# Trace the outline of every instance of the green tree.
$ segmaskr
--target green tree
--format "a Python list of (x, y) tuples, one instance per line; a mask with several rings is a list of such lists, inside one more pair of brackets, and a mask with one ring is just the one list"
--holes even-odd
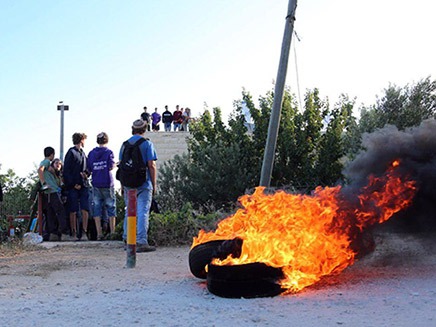
[(375, 129), (384, 127), (387, 124), (391, 124), (403, 131), (405, 128), (419, 125), (423, 120), (436, 117), (436, 81), (431, 81), (430, 77), (426, 78), (414, 84), (401, 87), (394, 85), (390, 85), (384, 92), (383, 96), (377, 100), (377, 104), (367, 108), (363, 108), (361, 112), (361, 118), (359, 124), (360, 133), (367, 132), (373, 132)]

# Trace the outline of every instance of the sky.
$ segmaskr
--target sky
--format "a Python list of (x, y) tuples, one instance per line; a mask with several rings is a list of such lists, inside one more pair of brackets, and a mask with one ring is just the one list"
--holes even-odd
[[(19, 176), (26, 176), (43, 160), (43, 147), (52, 146), (59, 155), (60, 115), (56, 107), (61, 100), (71, 108), (65, 115), (65, 152), (72, 146), (71, 137), (74, 132), (85, 132), (88, 136), (85, 153), (95, 147), (96, 135), (103, 130), (109, 134), (109, 147), (117, 154), (120, 146), (130, 135), (132, 122), (140, 116), (143, 106), (162, 112), (165, 104), (173, 111), (175, 106), (190, 107), (194, 117), (204, 112), (204, 105), (221, 107), (225, 120), (233, 109), (233, 101), (240, 99), (243, 87), (256, 98), (272, 89), (277, 72), (288, 2), (284, 0), (159, 0), (113, 0), (41, 1), (0, 0), (0, 155), (1, 174), (11, 167)], [(307, 89), (318, 88), (322, 97), (328, 97), (331, 104), (337, 101), (340, 94), (345, 93), (357, 99), (357, 104), (371, 105), (390, 83), (403, 86), (430, 76), (435, 80), (436, 60), (435, 30), (433, 16), (436, 11), (436, 2), (431, 0), (370, 0), (364, 1), (342, 0), (309, 0), (298, 2), (294, 27), (300, 39), (293, 37), (286, 83), (296, 95), (299, 88), (302, 98)]]

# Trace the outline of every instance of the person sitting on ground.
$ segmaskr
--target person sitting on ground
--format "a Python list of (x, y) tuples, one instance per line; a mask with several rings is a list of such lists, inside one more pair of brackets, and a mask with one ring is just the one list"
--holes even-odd
[(151, 115), (152, 119), (152, 130), (155, 131), (159, 131), (160, 127), (159, 123), (160, 123), (161, 120), (161, 116), (158, 112), (158, 108), (155, 108), (155, 112)]
[(104, 206), (106, 208), (109, 218), (109, 224), (111, 236), (115, 231), (115, 222), (116, 210), (114, 184), (113, 177), (111, 172), (114, 167), (114, 154), (107, 146), (109, 139), (106, 133), (102, 132), (97, 135), (97, 143), (99, 146), (95, 148), (89, 153), (87, 162), (88, 170), (92, 175), (93, 196), (94, 204), (93, 208), (94, 212), (94, 217), (97, 233), (97, 240), (103, 240), (102, 224), (101, 221)]
[(147, 107), (145, 105), (143, 109), (145, 111), (141, 114), (141, 118), (146, 124), (146, 131), (150, 131), (150, 115), (147, 111)]
[(176, 111), (174, 111), (173, 116), (173, 121), (174, 131), (179, 131), (181, 127), (181, 125), (183, 121), (182, 115), (182, 111), (179, 109), (179, 105), (176, 105)]
[(171, 124), (173, 120), (173, 116), (171, 112), (168, 110), (168, 106), (166, 104), (165, 106), (165, 110), (162, 114), (162, 120), (164, 124), (164, 127), (166, 132), (170, 132), (171, 130)]
[(49, 170), (51, 162), (54, 158), (55, 152), (52, 147), (46, 147), (44, 150), (45, 159), (40, 164), (38, 171), (39, 178), (44, 190), (44, 192), (47, 196), (47, 222), (46, 226), (50, 241), (58, 241), (62, 239), (67, 240), (74, 240), (70, 237), (64, 209), (60, 194), (60, 189), (54, 175)]
[[(83, 149), (85, 142), (87, 136), (83, 133), (74, 133), (72, 138), (74, 146), (69, 149), (65, 157), (64, 170), (64, 177), (65, 187), (68, 192), (67, 197), (68, 205), (70, 213), (70, 226), (73, 236), (77, 236), (78, 240), (88, 241), (87, 232), (88, 223), (89, 201), (89, 189), (87, 163), (87, 159)], [(82, 218), (82, 230), (81, 237), (77, 229), (77, 213), (80, 207)]]

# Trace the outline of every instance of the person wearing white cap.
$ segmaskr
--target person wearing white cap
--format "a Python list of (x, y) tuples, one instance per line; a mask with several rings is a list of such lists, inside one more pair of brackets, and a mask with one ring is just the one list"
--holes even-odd
[[(125, 199), (127, 205), (127, 195), (129, 190), (136, 189), (137, 193), (137, 246), (136, 253), (155, 251), (155, 247), (149, 245), (147, 238), (149, 214), (152, 198), (156, 191), (156, 175), (157, 173), (155, 161), (157, 160), (157, 155), (152, 142), (144, 137), (146, 129), (146, 124), (141, 118), (133, 122), (132, 129), (133, 136), (124, 142), (120, 150), (119, 158), (120, 162), (117, 177), (120, 181), (123, 187)], [(124, 222), (124, 228), (123, 239), (127, 241), (127, 210)], [(136, 155), (139, 151), (140, 155)]]

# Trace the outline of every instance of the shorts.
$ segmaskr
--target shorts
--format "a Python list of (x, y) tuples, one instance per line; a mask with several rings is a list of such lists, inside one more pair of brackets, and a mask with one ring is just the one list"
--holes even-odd
[(115, 192), (113, 187), (109, 188), (100, 188), (94, 187), (94, 208), (93, 206), (94, 211), (93, 216), (96, 217), (102, 217), (103, 213), (103, 207), (106, 207), (108, 217), (116, 217), (116, 211)]
[[(79, 190), (74, 189), (69, 190), (67, 197), (67, 199), (69, 210), (70, 213), (74, 213), (79, 211), (79, 209), (89, 211), (89, 189), (82, 186), (83, 187)], [(80, 208), (79, 206), (80, 203)]]

